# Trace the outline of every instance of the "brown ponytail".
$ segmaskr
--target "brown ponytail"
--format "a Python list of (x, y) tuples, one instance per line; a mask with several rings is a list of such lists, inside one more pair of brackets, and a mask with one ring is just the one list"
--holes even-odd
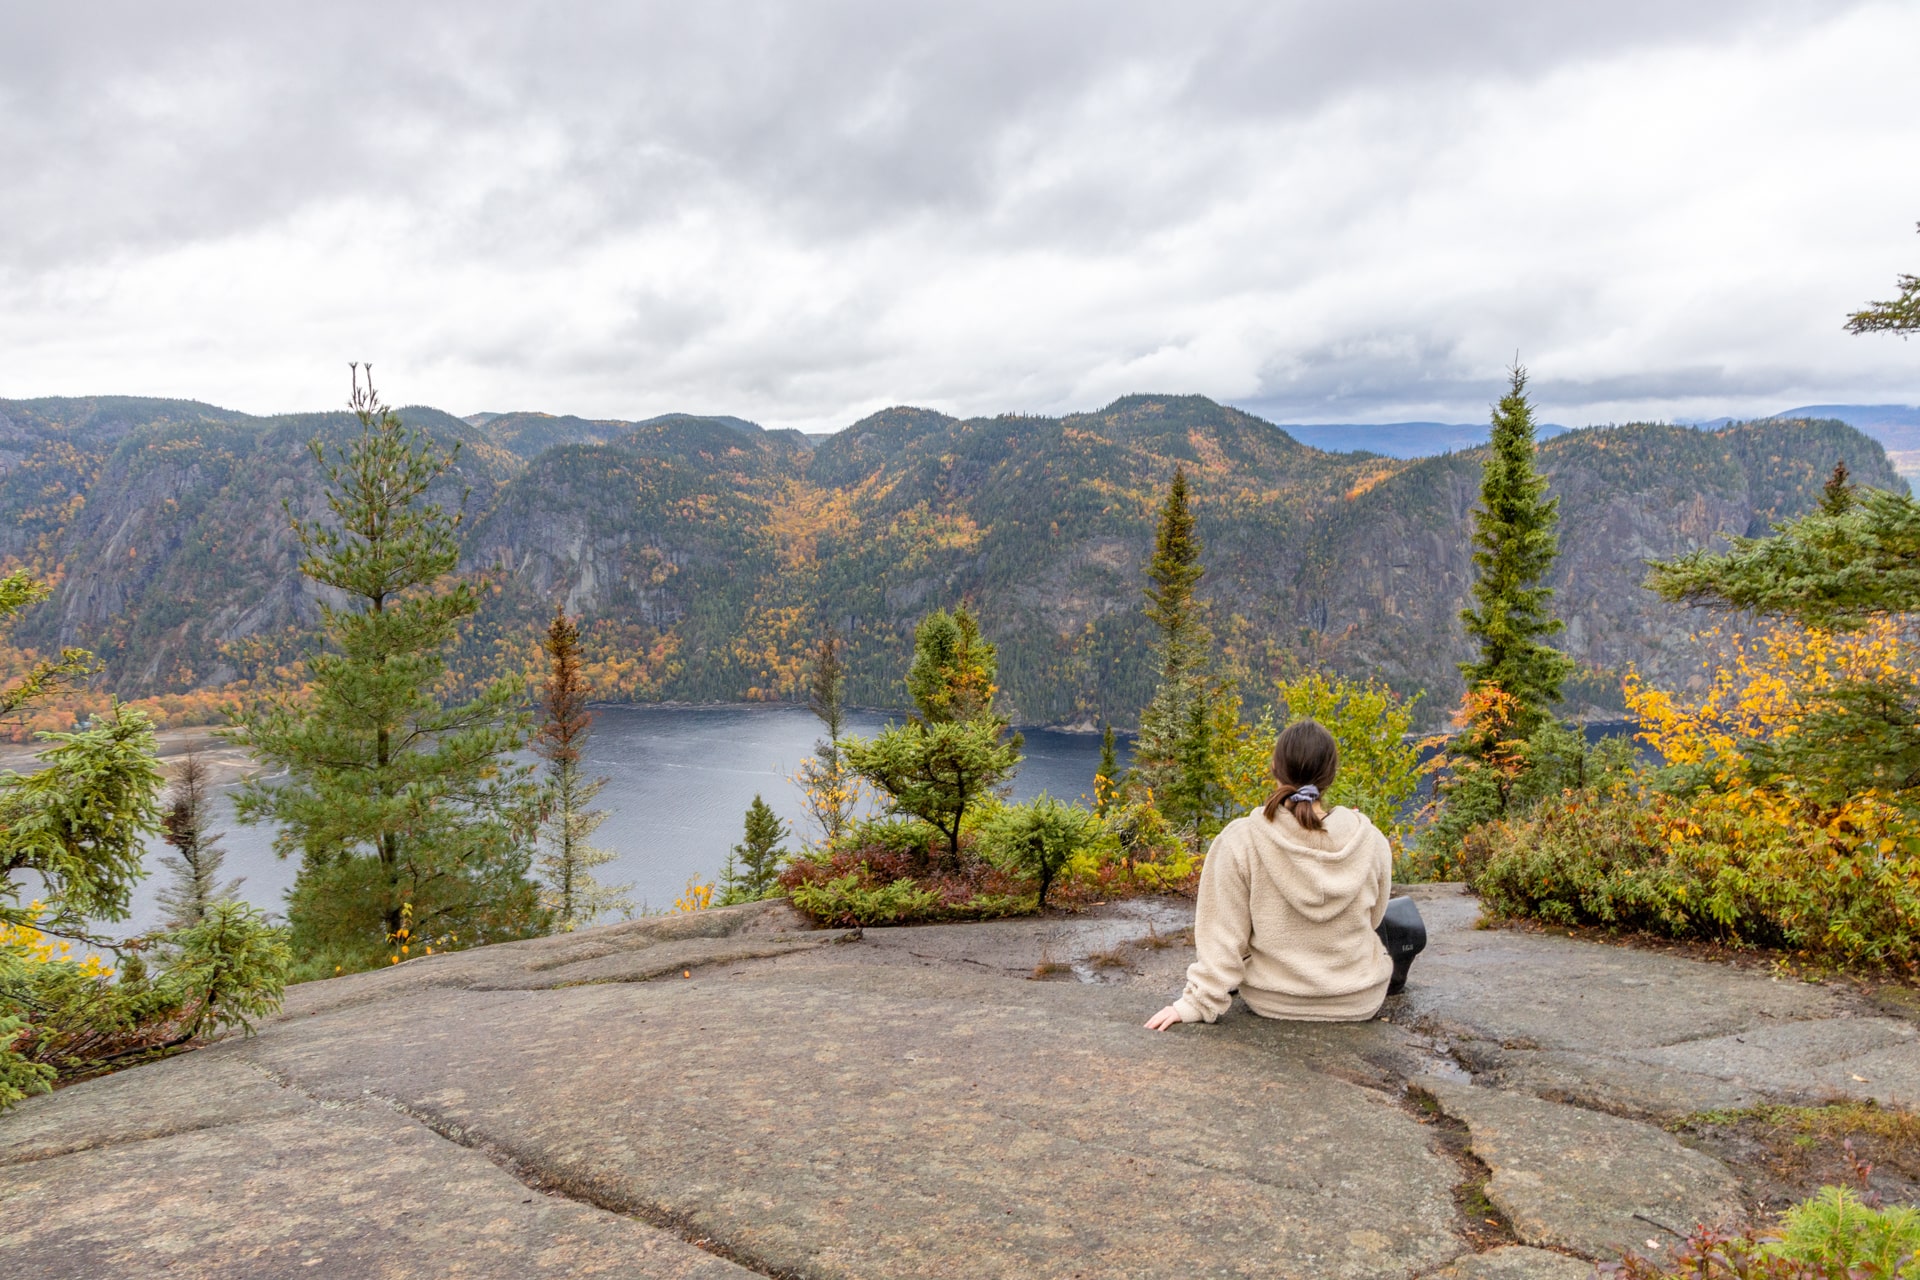
[(1323, 814), (1317, 795), (1294, 799), (1294, 794), (1309, 785), (1322, 795), (1333, 785), (1338, 769), (1338, 746), (1330, 732), (1315, 720), (1303, 719), (1288, 726), (1279, 736), (1275, 745), (1271, 772), (1278, 785), (1266, 802), (1263, 812), (1270, 822), (1284, 805), (1302, 827), (1311, 830), (1323, 830)]

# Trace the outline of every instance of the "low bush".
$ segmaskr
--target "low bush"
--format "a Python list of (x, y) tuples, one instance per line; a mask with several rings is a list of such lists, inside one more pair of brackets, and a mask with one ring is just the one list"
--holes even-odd
[[(884, 824), (859, 824), (838, 847), (794, 857), (779, 879), (791, 903), (823, 924), (860, 925), (983, 919), (1033, 911), (1035, 896), (1022, 876), (994, 865), (982, 855), (977, 838), (964, 839), (957, 867), (943, 859), (938, 869), (928, 869), (925, 846), (912, 839), (906, 823), (893, 823), (877, 834), (871, 829)], [(896, 838), (892, 844), (866, 837), (876, 836)]]
[(1032, 913), (1040, 909), (1043, 878), (1047, 905), (1075, 909), (1109, 899), (1144, 893), (1193, 891), (1202, 864), (1149, 802), (1116, 803), (1105, 817), (1043, 796), (1032, 804), (985, 804), (964, 833), (958, 860), (932, 857), (942, 838), (926, 823), (894, 818), (855, 823), (835, 845), (794, 857), (779, 880), (794, 905), (824, 923), (863, 924), (973, 920)]
[(1062, 803), (1045, 794), (1026, 804), (1000, 806), (984, 819), (978, 831), (987, 857), (1001, 867), (1026, 875), (1037, 884), (1036, 910), (1045, 911), (1049, 887), (1075, 861), (1098, 863), (1104, 850), (1114, 843), (1100, 817), (1092, 812)]
[(159, 964), (152, 973), (138, 951), (130, 951), (117, 974), (96, 961), (67, 959), (65, 947), (27, 929), (11, 927), (0, 939), (0, 1109), (65, 1078), (80, 1078), (164, 1054), (232, 1026), (250, 1031), (254, 1019), (279, 1009), (291, 961), (284, 930), (269, 926), (260, 912), (244, 903), (229, 900), (212, 903), (200, 924), (149, 940)]
[(1467, 837), (1465, 856), (1473, 884), (1491, 914), (1793, 950), (1820, 961), (1852, 966), (1920, 969), (1920, 834), (1901, 810), (1859, 796), (1837, 811), (1811, 815), (1753, 792), (1681, 797), (1622, 787), (1609, 793), (1577, 792), (1540, 806), (1524, 818), (1488, 824)]
[(1785, 1212), (1776, 1231), (1731, 1233), (1708, 1227), (1698, 1228), (1672, 1257), (1659, 1262), (1635, 1255), (1600, 1268), (1601, 1273), (1637, 1280), (1909, 1280), (1920, 1275), (1920, 1211), (1908, 1206), (1882, 1207), (1872, 1195), (1864, 1198), (1843, 1187), (1830, 1186)]
[(863, 885), (861, 872), (854, 871), (835, 878), (803, 884), (791, 890), (789, 897), (796, 907), (828, 925), (857, 926), (892, 924), (900, 921), (926, 918), (940, 903), (940, 894), (919, 887), (913, 879), (904, 877), (878, 886)]

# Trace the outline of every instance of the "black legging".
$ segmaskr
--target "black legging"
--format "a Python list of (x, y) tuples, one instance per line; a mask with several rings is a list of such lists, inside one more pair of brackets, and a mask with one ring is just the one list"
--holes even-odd
[(1414, 901), (1407, 897), (1393, 897), (1389, 902), (1381, 923), (1376, 930), (1393, 962), (1393, 971), (1388, 990), (1389, 995), (1398, 994), (1405, 985), (1412, 960), (1426, 947), (1427, 929)]

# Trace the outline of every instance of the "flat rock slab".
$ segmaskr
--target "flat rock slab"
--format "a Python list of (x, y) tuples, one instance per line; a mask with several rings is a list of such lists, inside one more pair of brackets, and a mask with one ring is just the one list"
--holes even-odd
[[(486, 1147), (555, 1189), (595, 1204), (675, 1222), (768, 1272), (860, 1277), (1241, 1276), (1377, 1277), (1431, 1271), (1460, 1252), (1452, 1194), (1459, 1168), (1430, 1149), (1430, 1134), (1384, 1092), (1360, 1087), (1197, 1027), (1162, 1036), (1142, 1030), (1135, 1000), (1109, 988), (862, 963), (839, 946), (678, 981), (532, 992), (449, 991), (359, 1008), (350, 1025), (318, 1018), (233, 1049), (323, 1099), (391, 1098), (435, 1130)], [(1390, 1028), (1347, 1027), (1351, 1053)]]
[(1475, 929), (1478, 904), (1452, 886), (1417, 887), (1433, 940), (1407, 991), (1370, 1024), (1270, 1023), (1237, 1008), (1218, 1024), (1148, 1034), (1139, 1024), (1177, 991), (1192, 948), (1177, 942), (1192, 908), (1172, 900), (1119, 904), (1090, 915), (866, 932), (813, 930), (779, 902), (663, 917), (430, 958), (297, 988), (260, 1033), (27, 1101), (0, 1122), (0, 1272), (58, 1276), (450, 1275), (521, 1280), (549, 1275), (892, 1277), (1409, 1277), (1573, 1279), (1586, 1265), (1542, 1247), (1469, 1254), (1453, 1192), (1469, 1172), (1403, 1104), (1406, 1080), (1451, 1069), (1429, 1085), (1494, 1173), (1489, 1192), (1528, 1242), (1605, 1258), (1692, 1225), (1735, 1206), (1733, 1178), (1659, 1129), (1534, 1096), (1657, 1116), (1818, 1093), (1896, 1098), (1920, 1095), (1920, 1044), (1907, 1010), (1842, 987), (1778, 981), (1750, 970), (1537, 933)]
[(76, 1280), (167, 1275), (255, 1280), (324, 1277), (412, 1280), (433, 1277), (656, 1277), (674, 1280), (748, 1280), (753, 1274), (643, 1223), (529, 1189), (480, 1153), (450, 1143), (383, 1106), (327, 1108), (306, 1104), (294, 1113), (0, 1167), (0, 1254), (7, 1276)]
[(1734, 1219), (1740, 1212), (1738, 1183), (1725, 1166), (1650, 1125), (1514, 1093), (1429, 1077), (1414, 1082), (1449, 1114), (1468, 1125), (1470, 1150), (1490, 1168), (1487, 1198), (1507, 1216), (1522, 1242), (1570, 1249), (1588, 1257), (1612, 1259), (1633, 1248), (1644, 1252), (1647, 1239), (1685, 1233), (1695, 1223)]
[(1592, 1263), (1550, 1251), (1523, 1246), (1505, 1246), (1469, 1256), (1435, 1274), (1432, 1280), (1592, 1280), (1596, 1269)]
[(1479, 904), (1455, 884), (1411, 887), (1429, 924), (1431, 944), (1415, 963), (1406, 995), (1388, 1000), (1386, 1016), (1428, 1030), (1482, 1083), (1573, 1101), (1596, 1108), (1669, 1119), (1700, 1110), (1745, 1107), (1765, 1102), (1868, 1098), (1895, 1105), (1920, 1105), (1920, 1037), (1909, 1008), (1880, 1007), (1849, 986), (1796, 981), (1761, 969), (1532, 930), (1475, 928)]

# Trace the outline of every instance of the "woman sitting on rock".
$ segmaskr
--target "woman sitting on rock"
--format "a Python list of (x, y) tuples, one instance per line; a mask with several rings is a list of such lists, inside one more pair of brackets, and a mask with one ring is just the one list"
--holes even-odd
[(1313, 720), (1300, 720), (1279, 734), (1271, 768), (1278, 785), (1263, 807), (1227, 824), (1210, 846), (1199, 885), (1194, 933), (1197, 958), (1188, 970), (1184, 994), (1144, 1024), (1159, 1031), (1181, 1022), (1214, 1022), (1228, 1009), (1235, 988), (1255, 1015), (1279, 1019), (1363, 1021), (1376, 1015), (1396, 971), (1377, 929), (1387, 911), (1391, 888), (1391, 853), (1387, 839), (1363, 813), (1348, 807), (1325, 808), (1321, 798), (1337, 776), (1338, 746), (1328, 730)]

